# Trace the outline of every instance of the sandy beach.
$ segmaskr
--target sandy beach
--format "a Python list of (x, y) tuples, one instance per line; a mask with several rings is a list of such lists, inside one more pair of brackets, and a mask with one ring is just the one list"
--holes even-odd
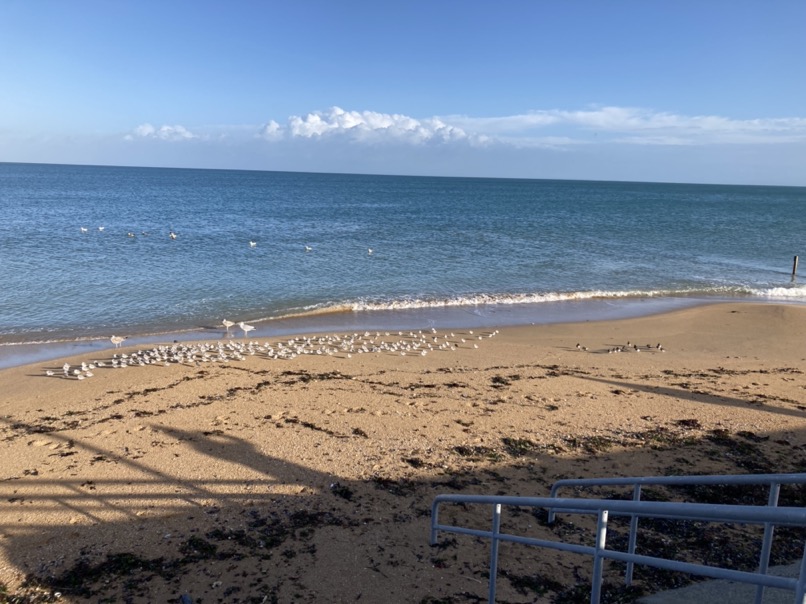
[[(806, 470), (806, 306), (746, 303), (711, 305), (634, 319), (510, 328), (357, 334), (355, 340), (387, 343), (378, 353), (340, 350), (276, 360), (259, 350), (241, 360), (155, 364), (111, 368), (112, 353), (136, 353), (126, 347), (67, 360), (71, 366), (103, 360), (87, 379), (64, 378), (63, 360), (0, 370), (0, 601), (125, 602), (176, 602), (185, 593), (195, 602), (486, 602), (488, 544), (470, 538), (444, 537), (436, 547), (429, 546), (430, 504), (440, 492), (545, 496), (559, 478), (688, 474), (793, 472)], [(501, 602), (572, 602), (590, 575), (590, 559), (504, 544), (501, 550), (498, 595)], [(570, 518), (550, 528), (540, 516), (522, 512), (507, 519), (507, 530), (592, 543), (588, 519)], [(683, 580), (653, 572), (638, 572), (634, 595)], [(456, 509), (446, 516), (488, 528), (488, 511)], [(803, 542), (783, 537), (773, 555), (778, 561), (802, 552)], [(608, 590), (620, 590), (623, 568), (607, 567)], [(705, 533), (700, 540), (712, 544), (719, 533)], [(740, 566), (745, 553), (739, 545), (733, 559)]]

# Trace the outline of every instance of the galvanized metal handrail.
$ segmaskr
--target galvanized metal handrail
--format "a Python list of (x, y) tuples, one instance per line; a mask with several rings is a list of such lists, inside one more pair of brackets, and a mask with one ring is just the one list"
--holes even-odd
[[(556, 497), (559, 489), (572, 487), (579, 488), (602, 486), (633, 486), (633, 501), (641, 501), (642, 486), (651, 485), (680, 486), (703, 485), (732, 485), (753, 486), (764, 485), (769, 486), (768, 506), (777, 506), (780, 492), (780, 486), (784, 484), (806, 484), (806, 473), (785, 474), (717, 475), (669, 476), (572, 479), (557, 480), (552, 486), (549, 496)], [(764, 534), (759, 559), (758, 572), (765, 575), (768, 569), (774, 530), (774, 525), (767, 523), (764, 528)], [(631, 517), (628, 545), (628, 553), (634, 554), (636, 549), (638, 521), (638, 516)], [(631, 585), (634, 569), (634, 563), (628, 561), (625, 576), (626, 585)], [(755, 604), (761, 604), (764, 592), (764, 585), (759, 585), (756, 592)], [(555, 522), (555, 509), (549, 509), (548, 516), (549, 523)], [(571, 513), (580, 511), (564, 510)]]
[[(704, 576), (790, 590), (795, 591), (795, 604), (806, 604), (806, 550), (801, 561), (799, 579), (795, 579), (728, 569), (606, 549), (607, 522), (610, 515), (737, 523), (806, 526), (806, 508), (663, 502), (521, 497), (446, 494), (437, 496), (432, 505), (432, 513), (430, 542), (435, 545), (440, 531), (474, 536), (491, 539), (489, 603), (495, 602), (499, 541), (513, 542), (589, 555), (593, 557), (591, 604), (598, 604), (601, 596), (602, 571), (604, 559), (618, 560)], [(500, 533), (502, 506), (552, 508), (562, 512), (593, 513), (598, 516), (595, 545), (587, 546)], [(492, 528), (488, 531), (439, 523), (439, 507), (446, 503), (491, 505), (493, 509)]]

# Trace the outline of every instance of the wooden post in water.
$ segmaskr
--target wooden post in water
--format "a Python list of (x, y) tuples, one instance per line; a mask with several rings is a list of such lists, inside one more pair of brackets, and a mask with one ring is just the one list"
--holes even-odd
[(798, 265), (799, 257), (796, 255), (794, 256), (792, 274), (792, 278), (793, 282), (796, 278), (796, 276)]

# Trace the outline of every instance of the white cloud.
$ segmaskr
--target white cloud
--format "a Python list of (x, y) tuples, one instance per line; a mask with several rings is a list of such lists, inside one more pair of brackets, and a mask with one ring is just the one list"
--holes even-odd
[(806, 140), (806, 118), (761, 118), (740, 120), (711, 115), (690, 116), (630, 107), (603, 107), (586, 110), (542, 110), (520, 115), (491, 118), (474, 118), (455, 116), (443, 119), (477, 135), (487, 134), (500, 140), (527, 140), (538, 132), (550, 128), (571, 140), (591, 142), (591, 134), (622, 135), (615, 138), (602, 137), (601, 141), (635, 144), (673, 145), (690, 144), (727, 144), (801, 142)]
[(759, 118), (742, 120), (715, 115), (686, 115), (640, 108), (608, 106), (577, 110), (551, 109), (506, 116), (474, 117), (456, 115), (422, 118), (369, 111), (348, 111), (335, 106), (327, 110), (291, 116), (284, 125), (272, 119), (261, 126), (229, 126), (201, 127), (193, 132), (180, 125), (164, 125), (158, 128), (148, 123), (142, 124), (124, 137), (128, 140), (143, 139), (173, 142), (199, 139), (243, 142), (249, 137), (277, 144), (291, 140), (316, 142), (322, 140), (378, 145), (435, 145), (458, 144), (467, 147), (485, 147), (500, 146), (519, 149), (536, 148), (562, 149), (577, 145), (613, 144), (667, 146), (726, 144), (806, 143), (806, 118)]
[(268, 123), (262, 126), (258, 134), (259, 137), (268, 140), (279, 140), (283, 138), (283, 128), (275, 121), (271, 119)]
[(168, 125), (163, 125), (159, 129), (148, 123), (135, 127), (134, 132), (123, 137), (127, 140), (144, 139), (154, 139), (166, 141), (181, 141), (195, 139), (199, 138), (199, 136), (191, 132), (183, 126), (179, 125), (172, 126)]
[(346, 111), (338, 107), (333, 107), (326, 112), (316, 111), (303, 116), (291, 116), (288, 129), (290, 136), (300, 138), (314, 138), (339, 136), (362, 142), (404, 142), (418, 144), (429, 142), (444, 142), (468, 139), (468, 135), (460, 128), (446, 123), (438, 118), (430, 118), (422, 120), (399, 114), (387, 114), (369, 111)]

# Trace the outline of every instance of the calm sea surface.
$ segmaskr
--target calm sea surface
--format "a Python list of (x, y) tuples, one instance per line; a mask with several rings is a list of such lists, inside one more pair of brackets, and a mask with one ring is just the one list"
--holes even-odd
[(791, 280), (793, 255), (801, 254), (806, 268), (806, 188), (382, 176), (18, 164), (0, 164), (0, 343), (69, 341), (123, 335), (214, 329), (225, 319), (261, 323), (267, 329), (318, 315), (361, 325), (394, 315), (404, 322), (415, 316), (429, 325), (463, 316), (471, 323), (540, 321), (577, 308), (598, 319), (610, 307), (633, 308), (649, 300), (674, 304), (691, 299), (773, 300), (806, 303), (806, 286)]

